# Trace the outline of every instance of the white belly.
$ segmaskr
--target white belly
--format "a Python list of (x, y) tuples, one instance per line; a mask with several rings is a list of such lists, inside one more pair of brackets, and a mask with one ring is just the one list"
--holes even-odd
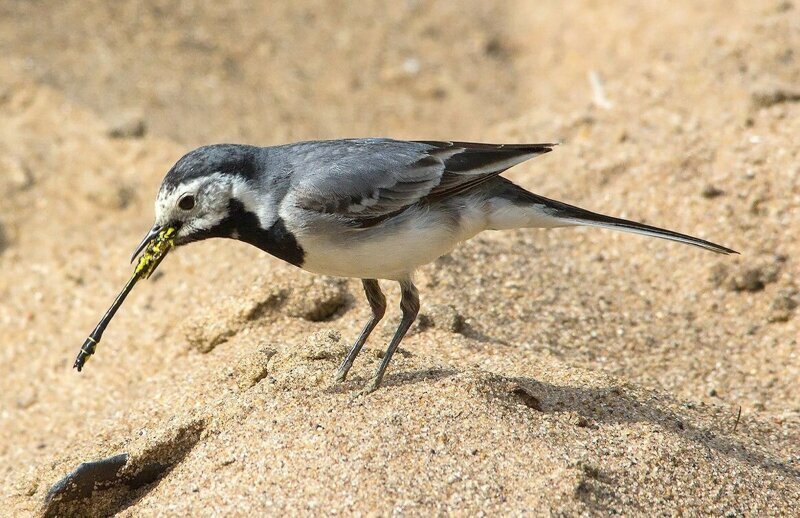
[(486, 219), (476, 211), (474, 218), (465, 218), (463, 213), (459, 224), (436, 212), (417, 211), (392, 218), (374, 227), (362, 229), (327, 228), (323, 231), (312, 233), (300, 229), (296, 234), (300, 245), (305, 253), (302, 268), (315, 273), (346, 277), (388, 279), (397, 280), (407, 277), (413, 270), (450, 252), (460, 242), (470, 238), (485, 227), (478, 222)]
[[(414, 207), (375, 226), (363, 229), (348, 227), (334, 216), (294, 209), (301, 212), (282, 214), (290, 231), (294, 234), (305, 253), (302, 268), (315, 273), (346, 277), (400, 280), (409, 276), (415, 269), (448, 253), (460, 243), (487, 229), (497, 230), (530, 227), (545, 228), (577, 224), (554, 217), (538, 205), (521, 205), (500, 197), (485, 199), (479, 193), (474, 196), (457, 197), (439, 205)], [(306, 222), (302, 226), (296, 222)]]

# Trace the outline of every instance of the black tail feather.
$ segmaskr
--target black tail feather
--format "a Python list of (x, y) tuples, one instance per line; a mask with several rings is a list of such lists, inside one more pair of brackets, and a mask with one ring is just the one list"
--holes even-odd
[(525, 196), (526, 200), (537, 205), (544, 206), (549, 215), (570, 222), (581, 225), (592, 226), (634, 233), (670, 240), (694, 246), (718, 253), (725, 254), (738, 254), (739, 252), (724, 246), (705, 240), (673, 231), (629, 220), (604, 215), (534, 194), (526, 191)]

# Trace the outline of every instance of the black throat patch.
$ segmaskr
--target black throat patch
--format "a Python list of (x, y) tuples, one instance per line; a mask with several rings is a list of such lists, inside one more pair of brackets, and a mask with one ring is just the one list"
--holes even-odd
[(301, 267), (304, 261), (305, 252), (298, 243), (294, 235), (287, 229), (283, 220), (279, 218), (267, 229), (262, 228), (256, 215), (246, 210), (242, 202), (234, 199), (229, 201), (229, 215), (218, 225), (209, 231), (209, 235), (201, 237), (224, 237), (236, 239), (252, 245), (276, 257), (296, 266)]

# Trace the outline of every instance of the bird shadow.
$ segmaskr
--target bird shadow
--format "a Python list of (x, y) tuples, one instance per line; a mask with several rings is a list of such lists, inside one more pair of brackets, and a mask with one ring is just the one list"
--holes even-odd
[[(439, 380), (456, 375), (458, 371), (446, 368), (429, 368), (411, 371), (392, 373), (387, 374), (381, 385), (382, 388), (393, 387), (397, 387)], [(354, 391), (360, 391), (371, 381), (370, 377), (354, 376), (343, 382), (335, 383), (322, 391), (327, 394), (337, 394), (350, 393)]]
[(512, 343), (499, 337), (487, 334), (481, 331), (474, 326), (464, 322), (463, 328), (458, 333), (467, 338), (483, 344), (490, 344), (497, 345), (497, 344), (508, 347), (512, 346)]
[[(651, 404), (625, 394), (620, 387), (592, 388), (550, 384), (526, 377), (510, 378), (516, 388), (512, 392), (518, 399), (520, 403), (540, 412), (555, 414), (562, 413), (574, 413), (580, 416), (577, 425), (591, 428), (603, 424), (620, 424), (649, 423), (657, 425), (667, 432), (680, 436), (726, 456), (744, 463), (793, 478), (800, 478), (800, 470), (777, 458), (766, 453), (750, 449), (740, 442), (730, 437), (728, 432), (716, 430), (693, 423), (691, 419), (665, 408), (670, 405), (681, 404), (688, 409), (693, 407), (694, 403), (681, 402), (665, 394), (655, 394)], [(733, 418), (730, 425), (733, 431), (734, 425)]]
[[(534, 411), (551, 414), (570, 413), (580, 416), (575, 426), (590, 428), (596, 428), (602, 425), (649, 423), (658, 426), (667, 433), (671, 433), (746, 464), (796, 479), (800, 479), (800, 469), (767, 453), (754, 450), (731, 437), (738, 420), (731, 416), (730, 433), (722, 430), (722, 426), (708, 427), (697, 424), (693, 417), (682, 415), (669, 409), (670, 406), (682, 406), (688, 410), (700, 405), (689, 402), (682, 402), (667, 394), (653, 393), (648, 402), (626, 394), (622, 388), (615, 386), (600, 388), (550, 384), (528, 377), (503, 377), (499, 381), (507, 390), (509, 385), (514, 387), (510, 393), (516, 400)], [(382, 387), (397, 387), (438, 380), (458, 375), (460, 371), (449, 368), (428, 368), (387, 374)], [(370, 379), (355, 377), (350, 381), (329, 388), (329, 392), (342, 393), (362, 388)]]
[[(575, 426), (591, 428), (612, 424), (650, 423), (659, 427), (665, 432), (674, 434), (726, 456), (755, 467), (800, 480), (800, 469), (766, 452), (757, 451), (730, 436), (735, 432), (734, 415), (728, 425), (721, 423), (717, 426), (705, 426), (698, 424), (696, 418), (673, 411), (669, 407), (681, 406), (689, 410), (703, 404), (681, 401), (665, 393), (650, 393), (646, 400), (628, 395), (621, 387), (613, 386), (600, 388), (550, 384), (530, 377), (510, 377), (501, 375), (497, 383), (502, 383), (505, 391), (512, 385), (511, 396), (534, 411), (552, 414), (571, 413), (580, 416)], [(390, 372), (381, 384), (383, 388), (398, 387), (440, 380), (458, 375), (461, 371), (443, 366), (405, 371)], [(370, 380), (369, 376), (355, 376), (346, 382), (334, 384), (324, 391), (330, 394), (347, 393), (362, 389)], [(400, 349), (399, 354), (412, 356)], [(731, 431), (726, 431), (723, 426), (729, 426)]]
[(382, 384), (385, 387), (396, 387), (409, 385), (429, 381), (434, 381), (454, 376), (459, 372), (454, 369), (444, 368), (428, 368), (419, 370), (399, 372), (388, 375)]

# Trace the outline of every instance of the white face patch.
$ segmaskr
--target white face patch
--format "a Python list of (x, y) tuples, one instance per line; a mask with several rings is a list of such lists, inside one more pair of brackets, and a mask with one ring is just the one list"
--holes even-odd
[(269, 192), (263, 192), (255, 188), (250, 184), (240, 178), (234, 177), (231, 186), (232, 197), (242, 203), (246, 212), (252, 213), (257, 217), (259, 224), (262, 228), (269, 228), (277, 218), (276, 203)]
[[(247, 212), (255, 213), (261, 227), (266, 222), (269, 226), (275, 218), (270, 211), (273, 204), (243, 179), (235, 176), (218, 173), (189, 180), (175, 187), (162, 187), (157, 196), (155, 204), (156, 226), (163, 226), (177, 221), (181, 224), (176, 235), (178, 241), (199, 232), (212, 229), (223, 221), (228, 216), (231, 199), (239, 201)], [(194, 196), (196, 205), (187, 211), (179, 207), (179, 200), (188, 194)]]
[[(180, 239), (198, 231), (210, 229), (217, 225), (227, 216), (229, 203), (232, 192), (232, 183), (229, 176), (218, 173), (211, 175), (193, 179), (183, 183), (174, 188), (163, 188), (159, 191), (155, 204), (155, 216), (156, 225), (163, 226), (173, 222), (181, 222), (176, 238)], [(189, 210), (182, 210), (178, 204), (179, 200), (186, 195), (192, 195), (195, 199), (194, 207)]]

